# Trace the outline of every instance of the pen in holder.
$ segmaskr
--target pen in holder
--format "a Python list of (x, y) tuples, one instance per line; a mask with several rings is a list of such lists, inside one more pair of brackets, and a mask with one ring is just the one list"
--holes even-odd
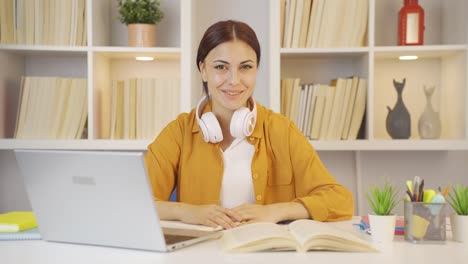
[(445, 203), (437, 203), (417, 202), (405, 201), (404, 206), (405, 230), (405, 240), (415, 243), (444, 243), (446, 239), (446, 215), (447, 215)]

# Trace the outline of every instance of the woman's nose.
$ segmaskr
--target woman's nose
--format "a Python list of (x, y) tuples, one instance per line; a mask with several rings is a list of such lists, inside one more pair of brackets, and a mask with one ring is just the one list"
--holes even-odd
[(239, 82), (239, 73), (237, 69), (232, 69), (230, 75), (230, 84), (233, 85), (237, 85)]

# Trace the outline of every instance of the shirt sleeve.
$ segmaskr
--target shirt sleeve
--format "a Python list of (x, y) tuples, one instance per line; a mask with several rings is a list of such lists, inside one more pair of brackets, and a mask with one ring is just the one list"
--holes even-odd
[(174, 120), (166, 126), (152, 143), (148, 146), (148, 150), (145, 156), (145, 161), (149, 178), (151, 184), (154, 197), (156, 201), (168, 201), (177, 183), (177, 175), (181, 151), (182, 131), (179, 120)]
[(289, 128), (289, 143), (292, 166), (295, 182), (296, 198), (294, 201), (302, 203), (306, 208), (313, 219), (319, 221), (332, 221), (347, 220), (351, 218), (354, 212), (354, 202), (352, 193), (347, 189), (336, 181), (329, 171), (324, 166), (315, 150), (307, 139), (291, 121)]

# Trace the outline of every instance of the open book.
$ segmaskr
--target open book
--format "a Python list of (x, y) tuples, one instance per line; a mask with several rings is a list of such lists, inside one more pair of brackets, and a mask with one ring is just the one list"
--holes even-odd
[(241, 226), (233, 229), (225, 230), (222, 239), (222, 245), (224, 250), (234, 252), (248, 252), (270, 250), (295, 250), (301, 252), (312, 250), (345, 251), (352, 252), (377, 252), (378, 250), (369, 243), (362, 239), (352, 232), (333, 226), (333, 223), (325, 223), (312, 220), (297, 220), (285, 226), (272, 223), (257, 223)]

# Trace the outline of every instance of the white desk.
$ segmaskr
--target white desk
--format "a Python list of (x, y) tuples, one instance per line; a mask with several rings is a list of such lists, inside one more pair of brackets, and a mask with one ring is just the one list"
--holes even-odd
[[(376, 253), (313, 252), (302, 253), (292, 252), (268, 252), (246, 253), (225, 253), (221, 251), (219, 241), (210, 241), (199, 244), (170, 253), (159, 253), (135, 250), (101, 247), (41, 241), (0, 241), (0, 264), (7, 264), (56, 264), (66, 263), (71, 264), (96, 264), (107, 263), (111, 264), (130, 263), (201, 263), (247, 263), (252, 264), (263, 263), (267, 264), (284, 263), (308, 263), (337, 263), (341, 264), (354, 263), (363, 263), (394, 264), (398, 263), (419, 264), (468, 264), (468, 244), (454, 242), (449, 240), (444, 244), (414, 244), (404, 241), (402, 236), (397, 236), (394, 242), (387, 245), (375, 244), (382, 252)], [(341, 224), (350, 226), (350, 223), (342, 222)]]

